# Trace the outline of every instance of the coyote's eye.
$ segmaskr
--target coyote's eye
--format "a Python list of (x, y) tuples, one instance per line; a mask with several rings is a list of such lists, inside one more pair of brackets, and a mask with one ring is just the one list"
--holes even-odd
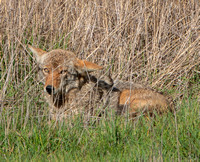
[(49, 72), (48, 68), (44, 68), (43, 71), (45, 73), (49, 73)]
[(64, 74), (68, 71), (66, 70), (62, 70), (61, 69), (60, 74)]

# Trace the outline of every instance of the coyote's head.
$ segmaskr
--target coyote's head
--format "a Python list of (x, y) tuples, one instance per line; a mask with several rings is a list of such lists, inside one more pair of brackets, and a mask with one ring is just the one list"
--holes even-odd
[(72, 89), (81, 87), (80, 86), (81, 82), (84, 82), (84, 78), (86, 77), (88, 73), (93, 71), (102, 69), (102, 67), (93, 63), (86, 61), (78, 59), (75, 55), (75, 54), (69, 51), (61, 50), (62, 49), (53, 50), (49, 52), (44, 51), (38, 48), (35, 48), (29, 45), (30, 50), (32, 51), (37, 62), (40, 70), (40, 79), (43, 80), (44, 84), (44, 90), (50, 95), (54, 98), (59, 95), (64, 95), (70, 91)]

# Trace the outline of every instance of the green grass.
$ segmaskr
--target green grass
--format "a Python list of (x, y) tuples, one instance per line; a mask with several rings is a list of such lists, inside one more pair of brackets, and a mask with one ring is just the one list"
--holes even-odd
[[(0, 50), (0, 161), (70, 161), (74, 160), (93, 161), (174, 161), (182, 160), (189, 161), (200, 161), (200, 98), (199, 73), (200, 69), (199, 62), (199, 3), (195, 1), (144, 1), (140, 0), (134, 1), (93, 1), (59, 1), (27, 1), (23, 0), (13, 1), (0, 0), (1, 5)], [(43, 87), (38, 84), (36, 74), (37, 68), (33, 57), (28, 48), (27, 43), (47, 51), (58, 48), (73, 51), (79, 59), (85, 59), (108, 68), (112, 65), (111, 76), (113, 80), (130, 81), (135, 83), (147, 85), (164, 93), (176, 100), (175, 105), (178, 111), (174, 114), (170, 113), (159, 116), (153, 119), (142, 116), (135, 122), (128, 122), (123, 117), (114, 119), (109, 116), (97, 123), (85, 126), (80, 117), (64, 124), (52, 125), (48, 124), (48, 106), (42, 98), (42, 91)]]
[(199, 160), (200, 156), (200, 137), (199, 102), (195, 99), (184, 99), (180, 105), (177, 104), (178, 109), (175, 115), (171, 113), (165, 114), (161, 116), (157, 116), (153, 119), (142, 116), (136, 122), (128, 122), (120, 117), (112, 120), (110, 117), (103, 119), (98, 123), (85, 126), (84, 125), (79, 117), (73, 121), (73, 125), (60, 123), (55, 126), (54, 124), (51, 125), (47, 123), (47, 120), (41, 121), (35, 118), (29, 120), (25, 127), (22, 127), (20, 121), (16, 128), (13, 128), (11, 123), (9, 130), (5, 124), (1, 123), (0, 130), (0, 161), (44, 161), (53, 160), (61, 161), (74, 160), (95, 161), (93, 160), (103, 161), (107, 160), (112, 161), (117, 161), (162, 160), (167, 161), (172, 160), (177, 161), (177, 159), (186, 160)]

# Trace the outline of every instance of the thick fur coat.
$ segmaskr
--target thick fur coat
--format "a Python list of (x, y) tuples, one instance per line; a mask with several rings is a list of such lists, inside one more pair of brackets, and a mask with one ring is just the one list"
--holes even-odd
[(151, 113), (155, 110), (160, 113), (168, 111), (170, 106), (167, 98), (163, 95), (150, 89), (144, 87), (139, 85), (127, 82), (119, 82), (114, 84), (111, 78), (107, 76), (102, 78), (95, 75), (95, 71), (98, 72), (104, 68), (94, 63), (83, 60), (78, 59), (72, 52), (59, 49), (48, 52), (44, 51), (40, 49), (29, 46), (35, 57), (39, 68), (39, 78), (44, 84), (44, 88), (46, 99), (49, 104), (51, 116), (54, 120), (60, 120), (67, 117), (67, 116), (71, 117), (75, 114), (79, 114), (81, 113), (89, 115), (97, 115), (106, 109), (111, 109), (117, 112), (117, 114), (122, 114), (127, 113), (131, 116), (136, 116), (140, 112), (149, 112)]

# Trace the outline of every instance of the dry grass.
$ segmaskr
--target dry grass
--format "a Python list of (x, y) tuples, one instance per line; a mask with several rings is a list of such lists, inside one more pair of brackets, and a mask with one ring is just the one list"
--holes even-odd
[[(45, 160), (58, 155), (63, 159), (68, 159), (76, 157), (85, 160), (103, 157), (112, 159), (123, 157), (137, 161), (147, 159), (158, 159), (166, 161), (175, 160), (192, 160), (199, 159), (199, 101), (195, 98), (199, 97), (200, 59), (200, 0), (75, 0), (0, 0), (0, 131), (0, 157), (7, 160), (12, 159), (37, 159), (41, 154)], [(87, 59), (105, 67), (104, 73), (110, 68), (114, 80), (127, 80), (145, 85), (164, 91), (174, 91), (174, 99), (181, 101), (181, 96), (185, 95), (182, 103), (177, 103), (175, 107), (180, 108), (174, 115), (158, 117), (157, 122), (147, 122), (142, 125), (135, 123), (127, 127), (125, 122), (119, 125), (111, 121), (101, 125), (95, 129), (89, 127), (85, 129), (77, 120), (73, 129), (67, 127), (51, 129), (47, 126), (48, 112), (46, 104), (41, 97), (42, 88), (36, 80), (36, 63), (27, 47), (27, 43), (48, 51), (58, 48), (74, 51), (79, 58)], [(196, 97), (191, 99), (192, 95)]]
[(186, 89), (190, 87), (192, 82), (197, 83), (199, 78), (200, 50), (200, 2), (196, 0), (186, 1), (170, 0), (166, 1), (158, 0), (97, 0), (79, 0), (75, 1), (71, 0), (34, 1), (26, 0), (2, 0), (0, 6), (0, 60), (1, 66), (0, 77), (0, 85), (1, 89), (0, 94), (1, 106), (11, 108), (10, 113), (14, 112), (16, 107), (20, 108), (22, 112), (18, 117), (25, 111), (28, 116), (32, 113), (35, 115), (40, 115), (40, 106), (38, 100), (41, 89), (35, 79), (35, 63), (30, 52), (27, 47), (28, 43), (46, 50), (51, 50), (56, 48), (60, 48), (70, 50), (76, 53), (79, 58), (83, 58), (97, 63), (107, 68), (112, 67), (112, 75), (115, 80), (128, 80), (161, 89), (166, 88), (173, 88), (179, 90), (180, 94)]

